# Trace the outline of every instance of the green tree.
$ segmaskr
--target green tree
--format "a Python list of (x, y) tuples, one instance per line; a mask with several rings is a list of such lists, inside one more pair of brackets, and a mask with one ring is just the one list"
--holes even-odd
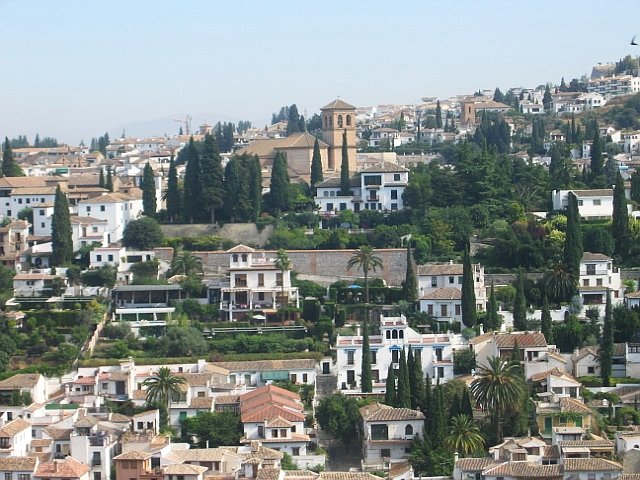
[(316, 137), (314, 144), (311, 164), (310, 181), (311, 186), (314, 187), (319, 183), (323, 181), (323, 172), (321, 156), (319, 145), (319, 141)]
[(419, 409), (423, 406), (425, 399), (425, 383), (422, 366), (422, 360), (420, 350), (413, 351), (410, 347), (408, 357), (408, 363), (411, 398), (411, 408), (415, 410)]
[(442, 113), (441, 105), (439, 100), (437, 100), (436, 107), (435, 120), (436, 124), (436, 128), (443, 128)]
[(468, 390), (465, 385), (461, 397), (461, 413), (469, 417), (469, 418), (473, 418), (473, 410), (470, 399), (470, 395)]
[(485, 443), (479, 428), (473, 419), (465, 415), (461, 414), (452, 417), (450, 423), (447, 435), (444, 440), (445, 444), (450, 451), (459, 453), (464, 457), (470, 454), (478, 453), (483, 451)]
[(348, 270), (354, 267), (362, 270), (364, 275), (365, 291), (364, 299), (365, 303), (369, 303), (369, 272), (371, 271), (376, 272), (378, 268), (382, 269), (383, 265), (382, 260), (375, 253), (373, 248), (368, 245), (362, 245), (353, 254), (347, 264), (347, 268)]
[(553, 344), (553, 326), (547, 296), (546, 294), (543, 294), (543, 303), (541, 313), (541, 332), (544, 336), (548, 344)]
[(181, 209), (181, 197), (178, 182), (178, 178), (177, 169), (173, 155), (171, 157), (168, 175), (166, 197), (166, 205), (167, 213), (171, 222), (174, 222), (179, 216)]
[(476, 325), (477, 319), (476, 299), (474, 287), (474, 275), (470, 257), (469, 246), (468, 242), (467, 242), (464, 249), (463, 262), (463, 273), (461, 297), (461, 305), (462, 321), (466, 327), (472, 327)]
[(354, 398), (345, 396), (341, 394), (335, 394), (323, 398), (319, 403), (316, 409), (316, 418), (321, 428), (328, 433), (346, 444), (356, 437), (358, 425), (360, 422), (360, 415), (357, 402)]
[(340, 185), (340, 196), (348, 196), (350, 191), (350, 178), (349, 163), (348, 154), (347, 135), (346, 128), (343, 133), (342, 148), (342, 160), (341, 164)]
[(290, 207), (289, 202), (290, 179), (287, 169), (287, 161), (285, 156), (282, 152), (278, 152), (275, 156), (272, 169), (269, 198), (271, 211), (277, 214), (288, 211)]
[(545, 110), (549, 110), (553, 101), (549, 85), (547, 83), (545, 90), (542, 101), (543, 101), (543, 105)]
[(385, 388), (385, 396), (384, 403), (395, 408), (397, 400), (396, 391), (396, 384), (395, 371), (391, 363), (388, 368), (386, 381)]
[(594, 122), (594, 127), (593, 125), (594, 133), (590, 154), (590, 169), (592, 186), (597, 187), (603, 187), (601, 178), (604, 173), (603, 148), (602, 141), (601, 139), (597, 122)]
[(12, 177), (23, 176), (25, 175), (21, 168), (16, 162), (12, 150), (11, 145), (7, 137), (5, 137), (5, 141), (3, 146), (2, 165), (2, 176)]
[(70, 263), (73, 259), (73, 247), (69, 208), (69, 204), (66, 194), (62, 192), (59, 184), (56, 189), (54, 204), (54, 211), (52, 217), (52, 252), (50, 262), (51, 266), (59, 266)]
[(125, 247), (142, 250), (148, 250), (160, 246), (164, 239), (163, 234), (157, 221), (150, 217), (143, 217), (139, 219), (129, 222), (124, 229), (122, 242)]
[(526, 299), (524, 291), (524, 275), (520, 270), (518, 277), (516, 288), (516, 295), (514, 300), (513, 319), (513, 325), (515, 330), (523, 331), (527, 329), (526, 315), (527, 311)]
[(631, 185), (630, 188), (630, 197), (633, 202), (640, 204), (640, 168), (637, 167), (632, 174), (630, 178)]
[(411, 401), (410, 380), (408, 366), (404, 347), (400, 354), (398, 377), (397, 388), (396, 407), (401, 408), (411, 408)]
[(172, 275), (182, 275), (203, 274), (203, 264), (201, 258), (188, 251), (183, 251), (176, 255), (171, 263), (171, 271)]
[(143, 214), (150, 217), (154, 217), (156, 213), (157, 207), (154, 173), (148, 161), (143, 170), (143, 177), (141, 186), (143, 194)]
[(173, 397), (180, 397), (182, 391), (182, 387), (186, 382), (185, 378), (174, 374), (169, 367), (160, 367), (157, 371), (155, 375), (142, 382), (146, 392), (146, 400), (148, 404), (157, 403), (164, 406), (168, 411)]
[(372, 392), (372, 379), (371, 358), (371, 354), (369, 342), (368, 322), (367, 322), (366, 317), (362, 325), (363, 334), (361, 369), (361, 391), (364, 393), (368, 393)]
[(418, 292), (417, 280), (412, 258), (410, 246), (408, 244), (406, 251), (406, 261), (407, 263), (405, 275), (405, 279), (402, 284), (403, 299), (414, 306), (417, 300), (417, 290)]
[(609, 387), (612, 368), (612, 363), (614, 346), (613, 321), (612, 314), (611, 295), (609, 290), (607, 289), (605, 313), (602, 341), (602, 345), (600, 351), (600, 360), (602, 384), (603, 387)]
[(475, 354), (472, 350), (464, 349), (460, 349), (455, 351), (453, 356), (454, 370), (454, 374), (469, 374), (475, 368), (476, 364)]
[(104, 169), (102, 168), (100, 168), (99, 179), (99, 185), (97, 185), (101, 188), (105, 188), (106, 184), (105, 182)]
[(115, 191), (114, 190), (114, 187), (112, 175), (112, 171), (110, 167), (108, 167), (107, 170), (107, 177), (105, 181), (105, 188), (111, 192)]
[(571, 283), (572, 287), (569, 296), (571, 296), (577, 287), (577, 283), (580, 275), (580, 264), (583, 254), (583, 244), (580, 215), (576, 196), (573, 192), (569, 192), (568, 197), (566, 234), (563, 254), (564, 260), (564, 264), (571, 277)]
[(202, 446), (206, 445), (210, 448), (217, 448), (221, 446), (239, 445), (243, 432), (240, 417), (230, 412), (198, 412), (197, 416), (192, 416), (182, 420), (182, 430), (190, 435), (195, 436), (198, 440), (198, 446)]
[(288, 293), (285, 298), (285, 273), (290, 270), (291, 266), (291, 262), (286, 251), (283, 249), (278, 249), (276, 257), (274, 264), (275, 268), (280, 271), (281, 279), (280, 278), (281, 290), (281, 313), (280, 311), (281, 318), (281, 322), (284, 323), (285, 308), (288, 303)]
[(475, 378), (471, 384), (470, 390), (477, 404), (491, 415), (498, 441), (502, 441), (502, 420), (505, 413), (510, 410), (515, 410), (520, 405), (524, 392), (524, 383), (520, 371), (520, 366), (497, 357), (490, 357), (487, 365), (480, 365)]
[(192, 223), (198, 218), (203, 206), (201, 199), (201, 182), (200, 177), (201, 173), (200, 162), (200, 156), (193, 137), (191, 137), (189, 143), (185, 148), (186, 165), (184, 183), (184, 191), (183, 206), (185, 217)]
[(630, 235), (629, 218), (626, 201), (624, 182), (620, 173), (618, 172), (614, 189), (612, 227), (612, 235), (614, 239), (615, 249), (614, 251), (617, 256), (624, 259), (629, 253), (629, 239)]
[(226, 193), (224, 201), (225, 205), (225, 213), (232, 222), (236, 222), (250, 221), (254, 216), (250, 188), (250, 172), (246, 163), (248, 156), (244, 155), (240, 157), (235, 156), (228, 162), (225, 168), (225, 185)]
[(202, 153), (199, 164), (200, 168), (200, 173), (199, 177), (200, 185), (200, 199), (199, 197), (200, 208), (204, 208), (209, 213), (210, 223), (215, 223), (215, 211), (222, 206), (224, 198), (223, 171), (220, 155), (214, 137), (208, 133), (204, 138)]
[(499, 329), (502, 322), (501, 317), (498, 312), (498, 308), (497, 301), (494, 289), (494, 285), (492, 281), (490, 292), (487, 312), (484, 318), (484, 323), (485, 331), (494, 331)]
[(249, 187), (251, 203), (253, 208), (253, 212), (251, 218), (252, 221), (256, 221), (262, 212), (262, 170), (258, 155), (254, 155), (247, 160), (249, 175)]

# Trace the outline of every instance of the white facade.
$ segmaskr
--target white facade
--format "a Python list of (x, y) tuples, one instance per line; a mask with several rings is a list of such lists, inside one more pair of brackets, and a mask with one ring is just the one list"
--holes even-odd
[(629, 75), (605, 77), (589, 80), (587, 87), (587, 91), (590, 93), (598, 93), (606, 97), (621, 95), (627, 95), (640, 92), (640, 78)]
[(18, 297), (46, 296), (50, 296), (50, 290), (52, 281), (56, 278), (65, 278), (54, 275), (38, 273), (21, 273), (13, 276), (13, 281), (14, 295)]
[(332, 178), (320, 183), (317, 187), (315, 202), (318, 206), (321, 214), (326, 215), (332, 215), (339, 211), (350, 210), (357, 212), (364, 210), (393, 211), (404, 209), (402, 196), (408, 183), (408, 169), (389, 162), (382, 162), (382, 164), (366, 168), (350, 179), (350, 191), (348, 196), (340, 196), (340, 178)]
[(88, 217), (70, 216), (72, 232), (73, 250), (76, 251), (82, 247), (97, 243), (104, 246), (107, 242), (107, 221)]
[(78, 215), (107, 221), (106, 233), (107, 237), (107, 243), (117, 242), (122, 238), (124, 229), (129, 222), (137, 219), (142, 214), (142, 199), (129, 196), (124, 194), (113, 193), (109, 193), (102, 196), (80, 201), (78, 207)]
[[(373, 385), (373, 391), (379, 393), (384, 392), (388, 368), (392, 364), (397, 368), (402, 350), (406, 353), (410, 347), (413, 353), (419, 355), (424, 377), (428, 376), (434, 381), (446, 381), (453, 378), (453, 353), (455, 349), (465, 348), (464, 341), (460, 335), (450, 334), (443, 335), (435, 334), (421, 334), (409, 327), (405, 317), (380, 317), (379, 332), (369, 336)], [(362, 361), (362, 337), (359, 332), (357, 335), (349, 336), (338, 335), (336, 342), (337, 357), (334, 369), (337, 373), (338, 381), (338, 389), (345, 391), (352, 390), (359, 391)]]
[(579, 213), (582, 218), (589, 220), (606, 219), (611, 219), (613, 212), (613, 189), (597, 189), (595, 190), (556, 190), (552, 191), (552, 198), (553, 210), (559, 211), (567, 208), (568, 204), (568, 196), (571, 191), (575, 194), (577, 200)]
[(0, 426), (0, 457), (13, 457), (26, 456), (29, 452), (30, 443), (32, 439), (32, 431), (31, 424), (27, 421), (21, 418), (17, 418)]
[(619, 267), (613, 266), (613, 259), (603, 254), (595, 253), (585, 252), (581, 261), (580, 266), (579, 293), (585, 308), (595, 307), (600, 310), (600, 318), (604, 318), (607, 291), (610, 292), (612, 305), (615, 306), (622, 304), (624, 297), (624, 286), (622, 285)]

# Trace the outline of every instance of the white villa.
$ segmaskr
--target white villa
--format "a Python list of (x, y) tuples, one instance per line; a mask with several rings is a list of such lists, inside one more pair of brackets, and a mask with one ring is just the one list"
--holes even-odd
[(580, 265), (580, 274), (579, 293), (585, 308), (597, 307), (600, 311), (601, 317), (603, 319), (606, 302), (606, 294), (608, 289), (611, 293), (611, 302), (614, 307), (622, 303), (624, 299), (624, 287), (621, 281), (620, 268), (613, 266), (613, 258), (600, 253), (596, 253), (584, 252)]
[(573, 193), (576, 197), (578, 205), (578, 209), (581, 217), (588, 220), (610, 219), (613, 213), (613, 189), (592, 189), (590, 190), (556, 190), (552, 191), (552, 200), (553, 210), (559, 211), (567, 208), (569, 193)]

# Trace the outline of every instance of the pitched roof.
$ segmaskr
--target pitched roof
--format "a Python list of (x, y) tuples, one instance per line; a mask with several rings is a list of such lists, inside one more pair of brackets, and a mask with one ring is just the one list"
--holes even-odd
[(532, 375), (529, 379), (533, 382), (541, 382), (546, 380), (550, 376), (560, 377), (559, 378), (563, 377), (570, 381), (574, 382), (577, 384), (581, 384), (574, 377), (559, 368), (556, 367), (549, 370)]
[(38, 462), (37, 458), (29, 457), (0, 457), (0, 471), (5, 472), (33, 472), (36, 467)]
[(288, 370), (305, 369), (314, 370), (316, 366), (316, 360), (312, 359), (292, 359), (288, 360), (268, 360), (246, 361), (224, 362), (213, 362), (213, 365), (223, 368), (232, 372), (248, 372), (274, 370)]
[(38, 467), (34, 476), (38, 477), (57, 478), (79, 478), (86, 474), (91, 469), (88, 465), (80, 463), (72, 457), (68, 456), (63, 460), (55, 460), (51, 462), (42, 463)]
[(120, 454), (112, 459), (116, 460), (145, 460), (149, 458), (153, 455), (151, 452), (135, 451), (131, 451)]
[(547, 345), (546, 339), (542, 333), (537, 332), (535, 333), (526, 333), (518, 334), (514, 333), (510, 334), (500, 334), (496, 335), (496, 346), (499, 348), (514, 348), (516, 340), (519, 348), (540, 347), (546, 347)]
[(226, 251), (228, 253), (252, 253), (256, 250), (243, 244), (239, 244), (234, 247)]
[(124, 203), (122, 202), (133, 200), (134, 198), (128, 195), (120, 193), (114, 192), (112, 193), (106, 193), (100, 196), (94, 197), (89, 199), (81, 200), (78, 204), (94, 204), (117, 203)]
[(382, 173), (405, 172), (410, 171), (406, 168), (391, 162), (384, 161), (379, 164), (368, 167), (360, 171), (360, 173)]
[(586, 189), (584, 190), (570, 190), (578, 197), (592, 197), (609, 196), (613, 196), (613, 189)]
[(458, 468), (463, 471), (472, 471), (479, 472), (487, 468), (498, 465), (492, 458), (488, 457), (483, 457), (481, 458), (462, 458), (458, 459), (455, 463), (456, 468)]
[(211, 410), (214, 401), (214, 397), (193, 397), (190, 402), (189, 408), (200, 409), (204, 409)]
[(463, 265), (454, 263), (430, 263), (423, 265), (417, 265), (417, 275), (428, 275), (432, 276), (449, 275), (463, 275)]
[(263, 468), (258, 470), (258, 474), (257, 475), (256, 480), (278, 480), (280, 476), (281, 470), (280, 468)]
[(340, 99), (335, 99), (335, 100), (331, 102), (323, 107), (320, 108), (321, 112), (322, 110), (335, 109), (351, 109), (355, 110), (356, 107), (353, 106), (347, 103)]
[(0, 390), (12, 389), (31, 388), (35, 387), (38, 382), (42, 376), (36, 373), (37, 374), (17, 374), (4, 380), (0, 381)]
[(591, 458), (564, 458), (564, 470), (567, 471), (622, 471), (623, 469), (622, 465), (616, 462), (600, 458), (595, 457)]
[(456, 288), (448, 287), (438, 288), (424, 294), (419, 298), (422, 300), (457, 300), (461, 299), (461, 290)]
[(62, 428), (48, 427), (43, 430), (48, 436), (54, 440), (69, 440), (73, 429), (69, 428)]
[(17, 418), (5, 424), (5, 425), (0, 428), (0, 437), (12, 437), (21, 432), (27, 429), (31, 428), (31, 424), (25, 420), (21, 418)]
[[(337, 188), (341, 186), (341, 181), (340, 177), (330, 177), (317, 184), (315, 188)], [(360, 178), (357, 174), (349, 178), (349, 187), (360, 187)]]
[(482, 470), (483, 476), (501, 476), (524, 477), (533, 478), (537, 477), (544, 478), (562, 477), (562, 470), (560, 465), (540, 465), (527, 462), (506, 462), (499, 465)]
[(370, 473), (362, 472), (334, 472), (324, 471), (320, 473), (320, 480), (378, 480), (381, 478)]
[(377, 403), (366, 405), (360, 408), (360, 414), (365, 421), (395, 421), (418, 420), (422, 420), (425, 418), (423, 413), (419, 411), (406, 408), (396, 408), (376, 402)]
[(165, 475), (198, 475), (202, 474), (208, 470), (208, 467), (198, 465), (184, 464), (174, 464), (172, 465), (168, 465), (162, 469)]
[(592, 410), (582, 402), (579, 400), (567, 397), (562, 397), (560, 400), (560, 406), (561, 412), (566, 412), (588, 414), (593, 414)]
[(583, 252), (583, 258), (582, 256), (581, 262), (594, 261), (609, 261), (613, 259), (605, 254), (599, 253)]

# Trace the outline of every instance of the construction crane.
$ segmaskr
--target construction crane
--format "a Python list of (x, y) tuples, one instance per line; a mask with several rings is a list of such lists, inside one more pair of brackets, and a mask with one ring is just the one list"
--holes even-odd
[(186, 119), (174, 119), (174, 121), (184, 124), (185, 128), (185, 134), (190, 136), (191, 132), (191, 122), (192, 118), (191, 116), (187, 114), (185, 118)]

